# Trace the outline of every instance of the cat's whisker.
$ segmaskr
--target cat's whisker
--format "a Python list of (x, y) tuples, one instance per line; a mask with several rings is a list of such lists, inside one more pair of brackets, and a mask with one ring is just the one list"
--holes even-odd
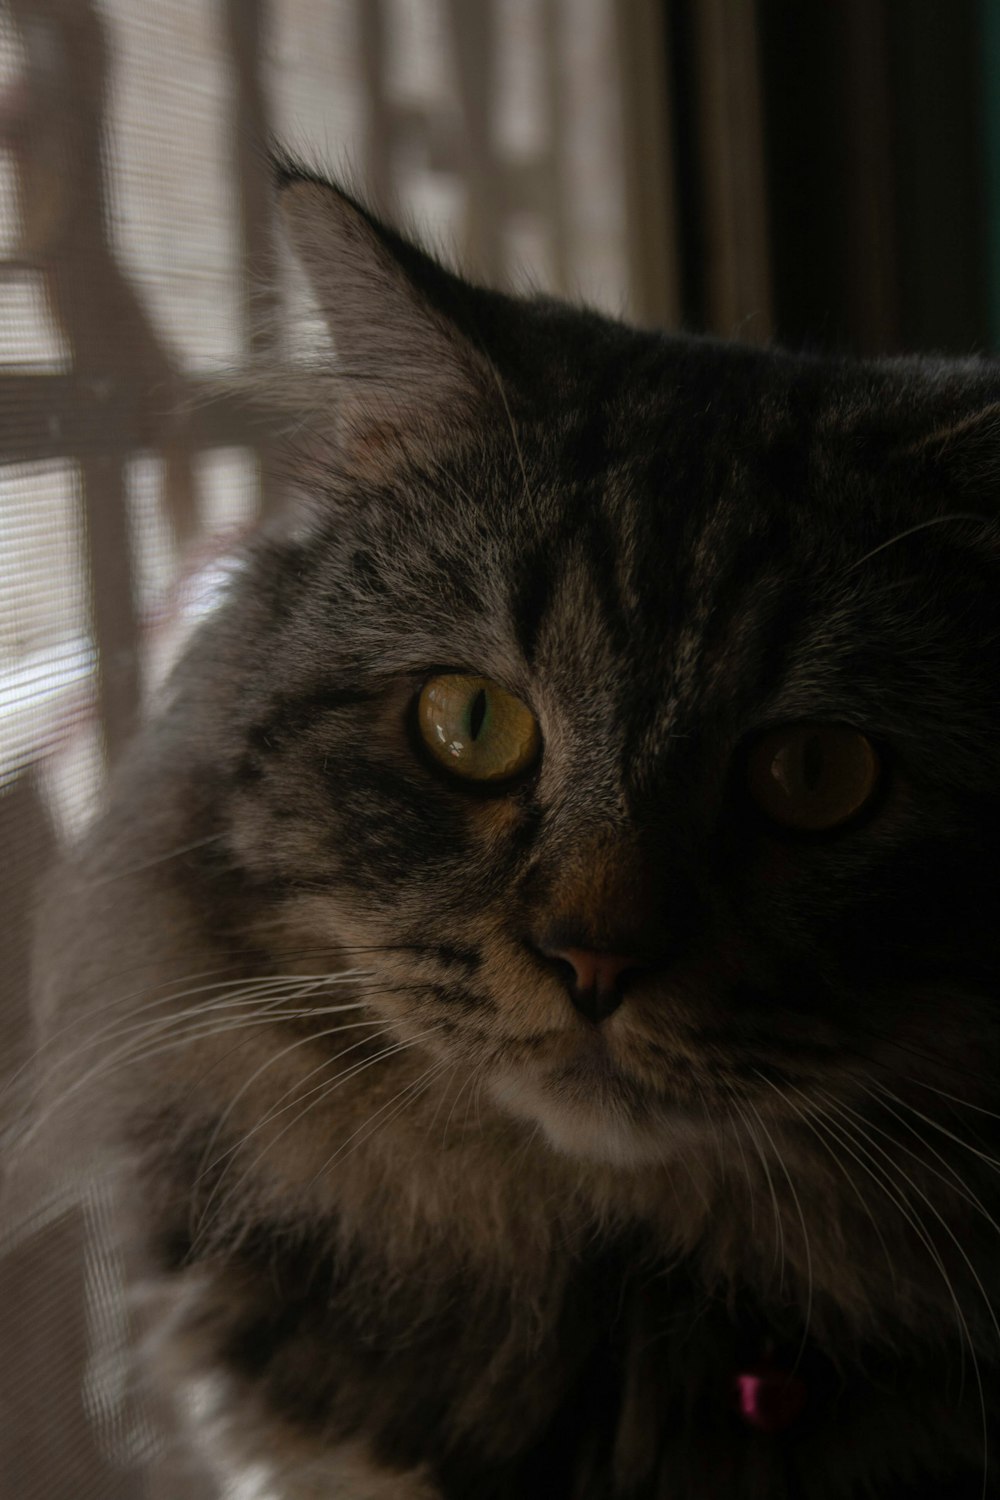
[[(372, 1003), (370, 998), (357, 1002), (354, 1007), (343, 1006), (309, 1007), (300, 1011), (282, 1010), (278, 1019), (297, 1018), (310, 1020), (351, 1008), (366, 1008)], [(208, 1068), (199, 1073), (193, 1081), (185, 1097), (189, 1097), (201, 1085), (211, 1072), (230, 1061), (233, 1055), (251, 1042), (253, 1038), (252, 1034), (241, 1042), (237, 1043), (220, 1057), (216, 1058)], [(349, 1029), (344, 1027), (321, 1033), (311, 1032), (293, 1045), (304, 1045), (322, 1035), (336, 1034), (338, 1029)], [(390, 992), (384, 984), (379, 987), (379, 994), (391, 993), (396, 995), (418, 987), (404, 986), (393, 986)], [(374, 1014), (366, 1024), (377, 1024), (380, 1018)]]
[(51, 1101), (46, 1109), (38, 1110), (38, 1101), (51, 1093), (54, 1084), (51, 1078), (45, 1079), (38, 1085), (36, 1096), (23, 1106), (21, 1116), (4, 1132), (4, 1144), (11, 1149), (24, 1149), (40, 1139), (60, 1113), (66, 1110), (71, 1100), (113, 1074), (119, 1068), (145, 1061), (188, 1047), (192, 1039), (226, 1033), (260, 1023), (257, 1016), (199, 1026), (190, 1022), (180, 1036), (171, 1035), (171, 1040), (154, 1047), (146, 1047), (146, 1037), (134, 1039), (125, 1047), (108, 1057), (103, 1057), (97, 1065), (75, 1080), (70, 1088)]
[(756, 1237), (756, 1227), (757, 1219), (756, 1210), (757, 1196), (743, 1142), (742, 1133), (730, 1107), (727, 1102), (726, 1107), (727, 1119), (731, 1128), (731, 1133), (739, 1152), (747, 1185), (751, 1225), (751, 1234)]
[[(67, 1056), (55, 1057), (38, 1078), (30, 1080), (33, 1089), (22, 1107), (27, 1110), (58, 1088), (63, 1077), (76, 1075), (74, 1086), (60, 1097), (59, 1104), (126, 1063), (141, 1061), (154, 1054), (146, 1045), (164, 1035), (188, 1042), (200, 1036), (210, 1036), (221, 1030), (251, 1025), (268, 1025), (278, 1021), (363, 1009), (365, 1002), (326, 1008), (294, 1008), (272, 998), (255, 1005), (252, 998), (223, 1006), (192, 1007), (181, 1013), (158, 1017), (133, 1026), (122, 1027), (105, 1037), (101, 1056), (96, 1066), (80, 1074), (76, 1073), (83, 1053), (94, 1050), (84, 1045)], [(109, 1052), (107, 1043), (116, 1043), (128, 1037), (123, 1045)]]
[[(325, 1084), (318, 1090), (310, 1090), (309, 1093), (318, 1093), (319, 1097), (315, 1099), (294, 1117), (255, 1160), (248, 1171), (256, 1167), (266, 1153), (286, 1131), (292, 1128), (308, 1115), (312, 1110), (320, 1105), (345, 1082), (356, 1076), (378, 1061), (411, 1050), (420, 1044), (421, 1036), (394, 1045), (352, 1067)], [(448, 1065), (445, 1061), (434, 1065), (430, 1071), (438, 1072)], [(307, 1189), (315, 1184), (321, 1174), (323, 1168), (307, 1183)], [(236, 1182), (234, 1190), (238, 1187), (247, 1174), (246, 1173)], [(425, 1073), (421, 1078), (429, 1076)]]
[(486, 1080), (486, 1065), (484, 1062), (480, 1067), (480, 1075), (476, 1084), (475, 1091), (475, 1106), (476, 1112), (477, 1128), (482, 1129), (482, 1116), (481, 1111), (483, 1086)]
[(811, 1100), (809, 1113), (771, 1080), (761, 1073), (762, 1081), (768, 1084), (811, 1132), (841, 1173), (871, 1223), (875, 1234), (883, 1251), (894, 1287), (898, 1286), (898, 1279), (894, 1263), (877, 1217), (844, 1163), (828, 1141), (817, 1128), (815, 1121), (817, 1116), (825, 1116), (825, 1112), (821, 1110)]
[(93, 880), (91, 885), (95, 888), (148, 871), (183, 855), (222, 841), (228, 836), (224, 833), (217, 833), (186, 843), (154, 858), (102, 877)]
[[(138, 996), (151, 993), (147, 986), (138, 990), (110, 998), (98, 1007), (89, 1007), (49, 1033), (42, 1045), (34, 1050), (22, 1064), (10, 1074), (0, 1088), (0, 1100), (22, 1075), (34, 1067), (46, 1052), (55, 1049), (65, 1035), (76, 1029), (87, 1027), (88, 1047), (106, 1036), (109, 1029), (118, 1025), (118, 1021), (107, 1022), (103, 1028), (93, 1029), (93, 1017), (115, 1007), (127, 1005)], [(161, 1004), (170, 1003), (174, 996), (172, 992), (149, 1000), (132, 1010), (129, 1015), (138, 1015)], [(226, 970), (216, 969), (186, 977), (184, 981), (170, 980), (153, 987), (153, 991), (169, 990), (170, 986), (179, 982), (186, 983), (193, 979), (203, 979)], [(245, 975), (230, 980), (218, 981), (216, 985), (205, 986), (205, 990), (246, 983)], [(150, 965), (138, 965), (126, 972), (133, 972)], [(88, 994), (85, 988), (81, 993), (81, 999)]]
[[(204, 1020), (196, 1009), (183, 1026), (178, 1027), (176, 1016), (145, 1024), (131, 1041), (100, 1061), (96, 1066), (77, 1078), (69, 1089), (33, 1119), (21, 1140), (22, 1144), (29, 1144), (40, 1136), (72, 1098), (110, 1076), (119, 1068), (140, 1063), (189, 1047), (193, 1041), (207, 1039), (230, 1032), (270, 1026), (277, 1020), (296, 1015), (311, 1018), (317, 1013), (311, 1009), (295, 1012), (254, 1009), (241, 1016), (226, 1015), (223, 1019)], [(55, 1080), (50, 1077), (42, 1080), (38, 1087), (38, 1095), (43, 1096), (55, 1086)], [(153, 1047), (147, 1045), (149, 1038), (168, 1035), (170, 1040)], [(366, 1001), (342, 1008), (353, 1010), (364, 1007)]]
[[(890, 1164), (901, 1178), (907, 1183), (931, 1212), (955, 1247), (973, 1279), (986, 1307), (1000, 1348), (1000, 1321), (978, 1273), (961, 1242), (929, 1196), (900, 1165), (871, 1135), (872, 1124), (848, 1105), (834, 1099), (820, 1090), (820, 1096), (827, 1098), (830, 1107), (842, 1116), (849, 1114), (857, 1121), (857, 1128), (872, 1148)], [(894, 1147), (900, 1148), (900, 1142), (894, 1137), (883, 1131)]]
[(799, 1195), (780, 1150), (762, 1115), (752, 1100), (746, 1099), (747, 1105), (753, 1112), (772, 1149), (776, 1161), (781, 1169), (789, 1188), (801, 1228), (806, 1265), (807, 1283), (806, 1306), (802, 1339), (795, 1363), (796, 1369), (805, 1351), (811, 1319), (813, 1295), (813, 1270), (812, 1255), (808, 1231)]
[[(165, 1027), (195, 1016), (238, 1010), (242, 1007), (253, 1007), (261, 1014), (271, 1011), (291, 1013), (285, 1002), (322, 990), (341, 979), (352, 985), (369, 982), (365, 970), (338, 976), (312, 977), (305, 981), (293, 976), (284, 976), (248, 981), (244, 978), (226, 983), (223, 994), (180, 1009), (171, 1009), (168, 1014), (121, 1024), (119, 1017), (94, 1031), (83, 1045), (56, 1057), (53, 1066), (59, 1068), (75, 1065), (81, 1056), (93, 1048), (146, 1029)], [(129, 1015), (133, 1017), (190, 999), (195, 995), (220, 990), (219, 984), (186, 990), (174, 991), (131, 1009)], [(343, 1002), (333, 1007), (303, 1007), (303, 1015), (322, 1011), (356, 1009), (367, 1002)], [(32, 1060), (36, 1063), (44, 1059), (40, 1050)]]
[(891, 1097), (888, 1091), (877, 1088), (865, 1088), (865, 1092), (877, 1103), (880, 1109), (888, 1112), (910, 1133), (919, 1144), (945, 1168), (946, 1175), (930, 1165), (923, 1156), (898, 1140), (871, 1120), (866, 1121), (869, 1128), (884, 1137), (920, 1164), (922, 1168), (955, 1192), (981, 1215), (1000, 1237), (1000, 1225), (954, 1166), (908, 1121), (888, 1101)]
[[(234, 1144), (207, 1163), (194, 1179), (196, 1184), (202, 1180), (208, 1172), (233, 1152), (240, 1149), (254, 1135), (271, 1121), (305, 1098), (327, 1085), (328, 1080), (310, 1090), (303, 1092), (303, 1085), (313, 1077), (352, 1052), (383, 1035), (390, 1034), (394, 1028), (389, 1024), (363, 1037), (344, 1050), (324, 1059), (300, 1078), (280, 1095), (266, 1115)], [(353, 1028), (347, 1027), (336, 1027), (309, 1034), (298, 1039), (267, 1059), (244, 1083), (234, 1096), (216, 1124), (202, 1157), (209, 1155), (239, 1101), (265, 1071), (297, 1048)], [(369, 1027), (378, 1024), (376, 1017), (353, 1025)], [(284, 1102), (291, 1095), (295, 1096), (287, 1106)]]
[[(914, 1082), (921, 1087), (946, 1099), (951, 1103), (1000, 1123), (1000, 1114), (981, 1105), (972, 1100), (961, 1098), (920, 1079), (908, 1080)], [(1000, 1166), (1000, 1160), (994, 1164)]]
[[(192, 1080), (183, 1098), (182, 1105), (196, 1095), (210, 1075), (219, 1068), (232, 1065), (232, 1058), (255, 1040), (255, 1032), (251, 1032), (220, 1055), (213, 1058), (208, 1067), (200, 1071)], [(336, 1011), (340, 1007), (311, 1009), (301, 1012), (290, 1012), (292, 1019), (311, 1019)], [(338, 1030), (353, 1029), (355, 1025), (374, 1024), (376, 1018), (372, 1017), (370, 1022), (349, 1023), (326, 1034), (334, 1034)], [(304, 1044), (317, 1034), (311, 1032), (299, 1040)], [(284, 1011), (279, 1019), (287, 1019)], [(359, 1008), (368, 1003), (359, 1001)]]
[(735, 1097), (731, 1095), (730, 1102), (742, 1119), (744, 1126), (762, 1165), (772, 1204), (775, 1229), (775, 1264), (780, 1267), (779, 1286), (784, 1287), (785, 1261), (785, 1249), (783, 1221), (777, 1194), (766, 1155), (754, 1130)]
[[(925, 1204), (953, 1244), (969, 1272), (982, 1298), (999, 1343), (1000, 1327), (994, 1307), (973, 1264), (954, 1232), (928, 1196), (884, 1149), (878, 1145), (864, 1126), (856, 1123), (851, 1134), (860, 1151), (876, 1166), (871, 1153), (861, 1142), (866, 1141), (888, 1164), (894, 1172)], [(983, 1494), (986, 1495), (988, 1472), (988, 1422), (984, 1386), (977, 1353), (969, 1324), (943, 1260), (911, 1199), (905, 1200), (916, 1217), (909, 1220), (935, 1259), (947, 1287), (966, 1339), (978, 1391), (982, 1425), (984, 1464)], [(890, 1195), (885, 1168), (876, 1168), (882, 1180), (882, 1190)], [(830, 1107), (843, 1116), (839, 1102), (830, 1098)], [(896, 1207), (905, 1212), (898, 1200)]]
[[(442, 1028), (434, 1027), (411, 1038), (395, 1043), (339, 1074), (332, 1080), (326, 1083), (321, 1090), (313, 1090), (316, 1096), (309, 1105), (288, 1121), (246, 1168), (228, 1190), (228, 1199), (235, 1195), (244, 1181), (252, 1174), (269, 1150), (303, 1118), (346, 1083), (378, 1062), (419, 1045), (421, 1041)], [(198, 1241), (202, 1237), (210, 1208), (231, 1164), (235, 1157), (233, 1152), (222, 1175), (213, 1187), (205, 1204), (197, 1225), (193, 1228), (193, 1239)], [(316, 1182), (317, 1173), (306, 1187), (311, 1187)]]
[[(470, 1118), (473, 1105), (478, 1104), (479, 1096), (479, 1089), (483, 1079), (486, 1064), (484, 1060), (473, 1070), (474, 1086), (467, 1094), (465, 1116), (462, 1129), (467, 1133), (470, 1128)], [(477, 1109), (477, 1124), (481, 1126), (481, 1117)]]
[(875, 547), (858, 559), (845, 570), (848, 575), (868, 561), (888, 548), (916, 534), (938, 525), (969, 521), (977, 522), (982, 528), (992, 525), (990, 518), (983, 513), (958, 512), (930, 518), (907, 528)]
[[(176, 975), (153, 986), (145, 985), (124, 994), (116, 994), (103, 1005), (122, 1004), (137, 996), (177, 984), (187, 984), (221, 975), (230, 976), (219, 980), (220, 985), (247, 982), (246, 966), (247, 956), (245, 948), (233, 946), (230, 961), (207, 970), (181, 975)], [(89, 999), (99, 990), (115, 984), (122, 979), (149, 969), (163, 967), (163, 957), (156, 957), (104, 975), (101, 980), (83, 987), (73, 995), (77, 1002)], [(341, 945), (324, 945), (320, 947), (292, 949), (282, 952), (280, 956), (283, 961), (329, 954), (342, 958), (350, 951)], [(72, 1017), (61, 1030), (87, 1023), (103, 1006), (88, 1006), (85, 1015)], [(261, 977), (309, 979), (317, 976), (296, 974), (276, 974)], [(220, 944), (219, 957), (227, 951)], [(379, 951), (374, 948), (357, 951)]]
[(357, 1143), (358, 1147), (368, 1138), (374, 1128), (373, 1122), (379, 1119), (398, 1099), (403, 1101), (388, 1119), (379, 1121), (381, 1125), (388, 1124), (405, 1106), (409, 1101), (409, 1096), (414, 1093), (425, 1080), (431, 1080), (449, 1066), (448, 1061), (437, 1061), (415, 1080), (409, 1083), (363, 1122), (331, 1156), (327, 1158), (311, 1179), (307, 1187), (312, 1187), (345, 1152), (367, 1126), (373, 1126)]
[(457, 1105), (462, 1095), (469, 1087), (476, 1075), (476, 1069), (473, 1069), (468, 1075), (454, 1098), (442, 1131), (442, 1142), (444, 1141), (451, 1123)]
[[(214, 1215), (216, 1222), (220, 1221), (225, 1204), (233, 1199), (244, 1181), (249, 1177), (277, 1142), (343, 1085), (377, 1062), (415, 1046), (416, 1042), (398, 1042), (340, 1072), (308, 1093), (313, 1096), (278, 1132), (228, 1187)], [(263, 1122), (260, 1122), (217, 1158), (223, 1170), (210, 1190), (197, 1218), (191, 1220), (190, 1231), (192, 1246), (202, 1242), (207, 1232), (212, 1207), (245, 1140), (249, 1140)], [(340, 1053), (328, 1059), (328, 1066), (338, 1061)], [(301, 1103), (301, 1099), (293, 1100), (293, 1105)], [(196, 1206), (192, 1199), (192, 1214)]]
[[(247, 954), (246, 948), (233, 944), (230, 962), (209, 969), (164, 980), (154, 986), (144, 985), (133, 991), (116, 995), (96, 1006), (90, 1005), (51, 1033), (53, 1037), (73, 1028), (91, 1024), (94, 1015), (111, 1006), (125, 1004), (139, 996), (179, 984), (188, 984), (222, 975), (230, 976), (217, 982), (221, 985), (257, 982), (246, 974)], [(422, 944), (383, 944), (353, 945), (340, 943), (281, 948), (276, 958), (284, 962), (317, 958), (330, 955), (342, 960), (351, 956), (422, 951)], [(81, 988), (74, 997), (78, 1003), (126, 977), (150, 968), (162, 968), (163, 958), (159, 957), (104, 974), (101, 980)], [(264, 975), (259, 978), (311, 981), (318, 978), (335, 978), (373, 972), (365, 969), (323, 971), (322, 975), (297, 973)], [(244, 930), (252, 938), (259, 928), (255, 925)], [(275, 919), (282, 928), (285, 924), (285, 918)], [(220, 944), (219, 955), (228, 951)]]
[(902, 1191), (897, 1188), (858, 1138), (859, 1133), (850, 1129), (849, 1125), (836, 1123), (827, 1110), (821, 1115), (812, 1116), (816, 1127), (830, 1135), (872, 1181), (879, 1192), (896, 1210), (912, 1230), (929, 1255), (944, 1284), (955, 1315), (963, 1358), (966, 1345), (975, 1358), (970, 1330), (946, 1266), (938, 1248), (916, 1209)]
[[(321, 976), (271, 975), (249, 980), (243, 975), (180, 991), (169, 987), (178, 983), (188, 983), (190, 978), (201, 979), (206, 975), (194, 975), (183, 981), (171, 980), (153, 988), (161, 993), (128, 1011), (131, 1019), (142, 1015), (146, 1012), (190, 998), (195, 994), (242, 989), (247, 995), (260, 993), (265, 999), (270, 988), (288, 988), (291, 994), (295, 985), (300, 985), (306, 990), (340, 982), (356, 983), (369, 980), (373, 977), (369, 970), (349, 970)], [(81, 1054), (131, 1030), (131, 1025), (115, 1033), (119, 1018), (93, 1029), (93, 1016), (127, 1004), (148, 990), (142, 989), (123, 996), (117, 996), (52, 1032), (6, 1080), (0, 1090), (0, 1100), (26, 1072), (47, 1061), (47, 1054), (56, 1049), (67, 1033), (90, 1022), (85, 1043), (74, 1051), (57, 1056), (57, 1066), (67, 1068), (75, 1064)], [(220, 1003), (234, 1006), (240, 1004), (240, 996), (226, 998)]]
[[(434, 1065), (398, 1093), (357, 1129), (337, 1152), (323, 1164), (320, 1175), (325, 1172), (334, 1162), (342, 1157), (346, 1160), (357, 1150), (378, 1130), (384, 1128), (404, 1110), (410, 1102), (417, 1098), (429, 1088), (436, 1077), (450, 1065), (444, 1060)], [(392, 1112), (383, 1119), (378, 1119), (395, 1101), (400, 1101)], [(360, 1137), (350, 1149), (346, 1149), (359, 1134)], [(366, 1125), (371, 1127), (362, 1135)]]
[[(881, 1084), (876, 1085), (886, 1097), (906, 1110), (984, 1163), (995, 1170), (1000, 1170), (1000, 1159), (980, 1149), (943, 1124), (903, 1099)], [(949, 1100), (952, 1096), (945, 1095)]]
[[(427, 1130), (428, 1136), (433, 1133), (438, 1118), (442, 1107), (447, 1097), (447, 1087), (440, 1091), (437, 1103), (435, 1107), (434, 1113), (428, 1123)], [(457, 1071), (461, 1061), (457, 1060), (453, 1064), (451, 1070), (451, 1077)], [(446, 1132), (442, 1132), (442, 1144), (443, 1144)], [(449, 1084), (451, 1080), (449, 1077)]]

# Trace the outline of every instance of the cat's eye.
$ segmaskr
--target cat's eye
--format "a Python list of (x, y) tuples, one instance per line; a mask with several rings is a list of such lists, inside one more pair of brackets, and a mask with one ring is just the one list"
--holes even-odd
[(748, 765), (748, 785), (751, 795), (764, 814), (784, 827), (805, 832), (824, 832), (841, 826), (861, 812), (871, 800), (879, 783), (881, 769), (878, 755), (868, 738), (859, 731), (844, 725), (794, 724), (766, 732), (751, 750)]
[(433, 758), (455, 775), (471, 782), (498, 784), (510, 780), (528, 769), (538, 757), (541, 741), (537, 721), (529, 708), (519, 699), (486, 677), (455, 673), (435, 676), (425, 683), (418, 697), (416, 719), (421, 738)]

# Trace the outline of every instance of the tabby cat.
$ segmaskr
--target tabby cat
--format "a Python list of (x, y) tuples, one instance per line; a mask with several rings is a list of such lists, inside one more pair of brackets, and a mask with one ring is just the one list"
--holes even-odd
[(113, 780), (106, 809), (55, 885), (43, 947), (42, 1005), (95, 1139), (114, 1158), (131, 1247), (165, 1308), (154, 1356), (220, 1470), (247, 1475), (273, 1500), (825, 1500), (1000, 1495), (998, 871), (1000, 840), (999, 368), (984, 360), (849, 361), (637, 329), (549, 298), (515, 299), (462, 281), (317, 174), (285, 162), (278, 170), (282, 214), (333, 340), (328, 364), (274, 371), (299, 502), (255, 539)]

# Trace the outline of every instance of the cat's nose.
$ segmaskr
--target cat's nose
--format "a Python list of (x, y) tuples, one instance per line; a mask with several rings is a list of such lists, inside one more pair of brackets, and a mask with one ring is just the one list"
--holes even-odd
[(557, 969), (566, 984), (574, 1006), (591, 1021), (602, 1022), (621, 1005), (626, 980), (644, 966), (633, 956), (573, 946), (558, 947), (541, 944), (538, 949)]

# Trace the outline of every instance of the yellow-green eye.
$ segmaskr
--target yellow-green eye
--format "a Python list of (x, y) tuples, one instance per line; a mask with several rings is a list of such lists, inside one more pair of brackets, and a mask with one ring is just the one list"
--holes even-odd
[(864, 734), (846, 726), (799, 723), (766, 732), (752, 749), (748, 766), (748, 787), (756, 803), (773, 821), (798, 831), (819, 832), (836, 828), (858, 814), (871, 799), (878, 784), (881, 770), (878, 754)]
[(481, 783), (499, 783), (512, 778), (528, 768), (537, 757), (541, 742), (537, 721), (528, 706), (486, 677), (458, 674), (437, 675), (422, 687), (417, 706), (417, 721), (421, 737), (434, 758), (458, 777)]

